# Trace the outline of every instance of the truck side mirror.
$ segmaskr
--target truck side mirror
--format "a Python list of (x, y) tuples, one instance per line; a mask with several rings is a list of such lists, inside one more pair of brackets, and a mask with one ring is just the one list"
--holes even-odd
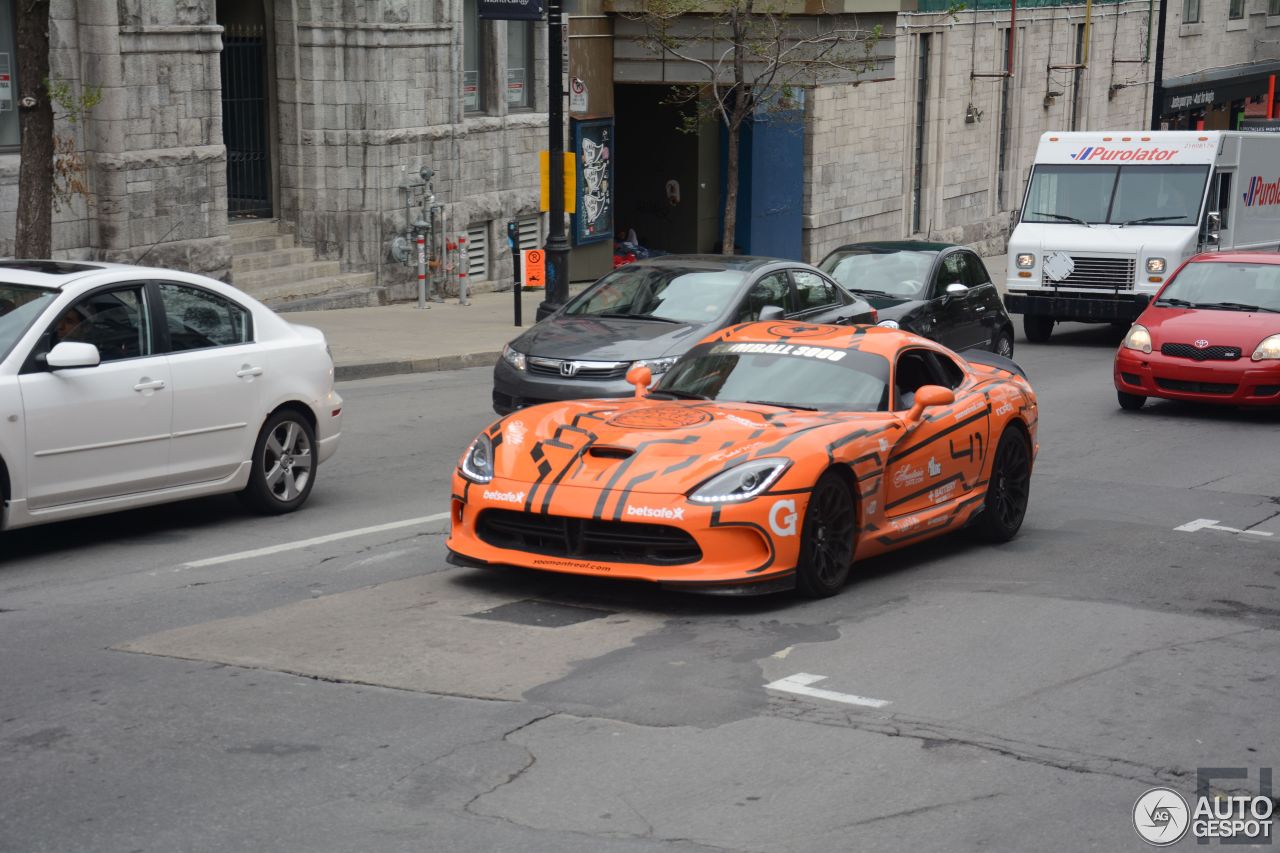
[(1220, 241), (1221, 219), (1221, 213), (1217, 211), (1212, 211), (1207, 214), (1207, 242), (1217, 245)]

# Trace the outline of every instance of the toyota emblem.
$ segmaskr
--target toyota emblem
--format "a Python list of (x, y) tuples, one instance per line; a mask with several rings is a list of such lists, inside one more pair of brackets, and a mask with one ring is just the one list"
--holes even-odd
[(563, 361), (560, 365), (560, 374), (565, 377), (572, 377), (576, 375), (579, 369), (579, 365), (577, 362), (567, 361)]
[(1209, 345), (1209, 341), (1204, 339), (1198, 339), (1194, 342), (1194, 346), (1198, 349), (1206, 349)]

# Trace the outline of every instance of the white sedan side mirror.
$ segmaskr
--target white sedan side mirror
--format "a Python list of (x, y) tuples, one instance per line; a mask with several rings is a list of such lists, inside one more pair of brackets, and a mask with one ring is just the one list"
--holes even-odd
[(46, 358), (46, 363), (50, 368), (59, 369), (93, 367), (100, 364), (100, 355), (96, 346), (88, 343), (64, 341), (55, 345)]

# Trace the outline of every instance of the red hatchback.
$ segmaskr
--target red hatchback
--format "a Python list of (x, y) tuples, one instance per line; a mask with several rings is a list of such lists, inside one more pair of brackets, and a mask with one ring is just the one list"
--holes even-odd
[(1127, 333), (1115, 357), (1114, 380), (1121, 408), (1140, 409), (1148, 396), (1180, 400), (1243, 406), (1280, 406), (1280, 253), (1205, 253), (1192, 258), (1173, 275)]

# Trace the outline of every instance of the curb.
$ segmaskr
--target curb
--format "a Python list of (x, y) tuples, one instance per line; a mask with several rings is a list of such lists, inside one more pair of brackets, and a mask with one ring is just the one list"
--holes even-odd
[(348, 381), (403, 374), (434, 372), (484, 366), (492, 366), (501, 355), (500, 350), (404, 360), (393, 360), (340, 364), (335, 365), (335, 381)]

